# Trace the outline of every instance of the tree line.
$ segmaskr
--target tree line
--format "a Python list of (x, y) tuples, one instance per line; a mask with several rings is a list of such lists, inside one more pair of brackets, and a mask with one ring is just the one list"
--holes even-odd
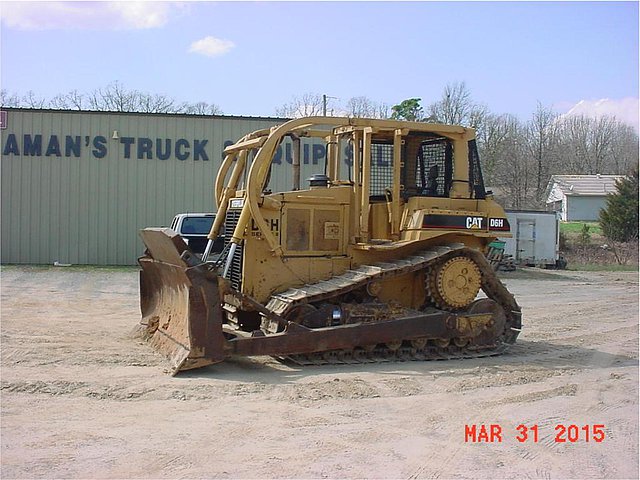
[(5, 107), (40, 108), (46, 108), (68, 110), (85, 110), (119, 112), (154, 113), (176, 113), (202, 115), (218, 115), (223, 114), (221, 108), (215, 104), (204, 102), (191, 103), (187, 102), (180, 102), (167, 95), (146, 93), (139, 90), (127, 88), (117, 81), (109, 84), (105, 87), (96, 89), (88, 93), (84, 93), (74, 90), (57, 95), (49, 100), (40, 97), (32, 91), (28, 91), (25, 95), (10, 92), (5, 89), (0, 90), (0, 104)]
[[(287, 118), (321, 115), (392, 119), (462, 125), (476, 128), (479, 151), (484, 167), (485, 184), (494, 191), (497, 198), (506, 208), (523, 209), (536, 209), (545, 207), (547, 185), (553, 174), (612, 174), (629, 175), (638, 165), (638, 135), (634, 128), (612, 117), (567, 116), (558, 114), (540, 103), (529, 119), (523, 120), (511, 114), (497, 114), (489, 111), (487, 106), (475, 101), (464, 81), (447, 84), (438, 100), (423, 106), (421, 97), (406, 99), (395, 105), (376, 102), (364, 96), (351, 97), (342, 104), (333, 97), (312, 93), (292, 97), (291, 101), (274, 109), (277, 116)], [(59, 95), (48, 101), (37, 97), (32, 91), (21, 97), (2, 90), (0, 98), (2, 106), (152, 113), (176, 113), (214, 115), (223, 113), (219, 106), (205, 102), (190, 103), (180, 102), (166, 95), (152, 94), (126, 88), (117, 81), (85, 95), (75, 90)]]

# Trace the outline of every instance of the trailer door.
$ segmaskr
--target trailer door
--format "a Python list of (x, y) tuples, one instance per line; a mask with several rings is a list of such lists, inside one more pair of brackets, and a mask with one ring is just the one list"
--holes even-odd
[(535, 220), (531, 219), (517, 219), (516, 246), (516, 260), (525, 263), (535, 263)]

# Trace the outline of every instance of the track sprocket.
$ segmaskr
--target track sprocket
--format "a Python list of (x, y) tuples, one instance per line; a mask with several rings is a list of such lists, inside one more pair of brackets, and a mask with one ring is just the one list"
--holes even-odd
[(462, 255), (458, 255), (451, 258), (433, 269), (430, 274), (428, 282), (429, 293), (434, 304), (439, 308), (447, 310), (459, 310), (468, 307), (475, 299), (481, 287), (482, 277), (479, 268), (471, 258)]

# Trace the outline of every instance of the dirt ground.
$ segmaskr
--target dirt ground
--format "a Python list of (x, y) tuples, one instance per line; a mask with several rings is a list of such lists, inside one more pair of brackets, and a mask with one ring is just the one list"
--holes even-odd
[[(284, 365), (268, 357), (242, 358), (172, 377), (163, 372), (163, 358), (128, 336), (139, 317), (136, 270), (3, 267), (1, 273), (1, 478), (625, 478), (638, 479), (638, 273), (593, 273), (526, 271), (504, 274), (503, 280), (523, 307), (524, 330), (509, 354), (493, 358), (467, 360), (302, 367)], [(477, 440), (487, 440), (480, 425), (500, 427), (500, 440), (472, 442), (464, 433), (476, 425)], [(529, 426), (527, 442), (519, 443), (518, 425)]]

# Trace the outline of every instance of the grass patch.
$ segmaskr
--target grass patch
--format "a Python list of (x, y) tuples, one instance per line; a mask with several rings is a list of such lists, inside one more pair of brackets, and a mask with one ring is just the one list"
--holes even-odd
[(602, 235), (602, 231), (599, 222), (560, 222), (560, 232), (569, 235), (579, 235), (583, 232), (584, 225), (588, 225), (588, 233), (592, 235)]
[(573, 271), (587, 271), (596, 272), (600, 271), (613, 272), (628, 272), (639, 271), (639, 267), (638, 264), (632, 265), (624, 265), (610, 264), (606, 265), (602, 264), (569, 264), (566, 270)]

